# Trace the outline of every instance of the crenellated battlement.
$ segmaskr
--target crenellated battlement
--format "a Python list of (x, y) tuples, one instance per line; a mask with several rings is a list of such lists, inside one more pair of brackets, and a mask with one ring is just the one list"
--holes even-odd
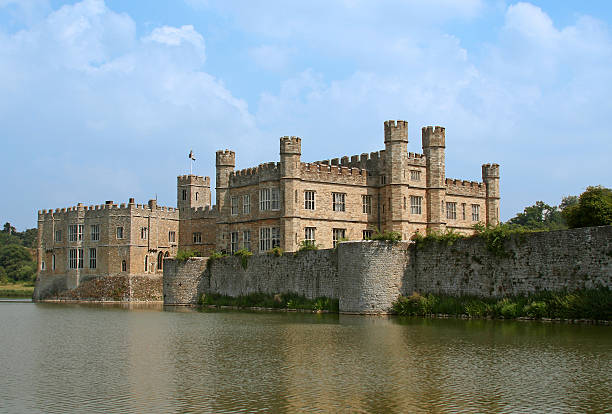
[(422, 128), (422, 148), (435, 147), (445, 147), (445, 128), (440, 126), (427, 126)]
[(285, 136), (280, 138), (280, 154), (293, 155), (301, 155), (301, 138), (294, 136)]
[(492, 164), (488, 163), (482, 165), (482, 174), (483, 180), (494, 178), (498, 178), (500, 177), (499, 164), (494, 163)]
[(235, 152), (227, 149), (221, 150), (216, 151), (216, 166), (219, 167), (225, 166), (226, 167), (235, 167)]
[(384, 122), (384, 143), (399, 141), (408, 143), (408, 122), (404, 120), (390, 120)]
[(301, 163), (301, 175), (302, 179), (331, 183), (361, 185), (366, 185), (367, 177), (367, 171), (359, 168), (354, 168), (345, 166), (324, 164)]
[(478, 197), (486, 197), (486, 187), (485, 183), (472, 181), (456, 179), (446, 178), (445, 183), (446, 191), (447, 195), (471, 196)]
[(117, 204), (111, 201), (104, 204), (83, 206), (80, 202), (77, 205), (64, 208), (48, 209), (38, 210), (39, 219), (43, 219), (52, 218), (61, 220), (75, 217), (75, 213), (81, 212), (86, 216), (96, 212), (101, 216), (112, 213), (131, 215), (132, 214), (138, 215), (145, 214), (149, 214), (153, 212), (158, 216), (167, 216), (167, 218), (175, 218), (179, 210), (173, 207), (157, 206), (155, 202), (151, 205), (143, 204), (135, 204), (132, 202)]
[(210, 177), (206, 176), (205, 177), (194, 175), (182, 175), (177, 177), (177, 185), (196, 185), (201, 186), (210, 187)]
[(316, 161), (309, 163), (313, 164), (343, 166), (353, 168), (363, 169), (374, 172), (378, 171), (380, 167), (380, 163), (385, 161), (385, 150), (380, 150), (380, 151), (368, 153), (363, 153), (359, 155), (345, 156), (338, 158)]
[(231, 187), (250, 185), (263, 181), (280, 180), (280, 163), (274, 162), (267, 162), (259, 165), (255, 167), (239, 170), (230, 173), (229, 179)]
[(219, 218), (219, 212), (216, 206), (211, 207), (207, 206), (206, 207), (190, 208), (185, 208), (180, 211), (180, 216), (181, 220), (198, 219), (215, 219), (215, 220)]

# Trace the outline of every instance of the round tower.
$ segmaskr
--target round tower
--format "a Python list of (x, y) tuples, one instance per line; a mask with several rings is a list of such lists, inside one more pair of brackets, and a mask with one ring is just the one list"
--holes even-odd
[(436, 231), (443, 231), (445, 224), (444, 216), (445, 190), (445, 128), (438, 126), (428, 126), (422, 128), (422, 144), (423, 152), (426, 158), (426, 181), (427, 193), (426, 197), (427, 215), (427, 228)]
[(499, 164), (482, 164), (482, 179), (486, 186), (486, 225), (496, 226), (499, 222), (499, 214), (500, 198), (499, 181), (500, 177), (499, 168)]
[(406, 184), (405, 172), (407, 165), (408, 147), (408, 122), (404, 120), (389, 120), (384, 122), (384, 141), (385, 145), (384, 158), (385, 167), (384, 172), (384, 178), (381, 179), (382, 188), (380, 193), (383, 205), (387, 204), (387, 208), (384, 214), (384, 220), (387, 224), (385, 229), (396, 231), (404, 235), (403, 223), (408, 220), (408, 216), (407, 212), (403, 207), (403, 200), (407, 195), (407, 187), (399, 184)]
[(220, 214), (224, 214), (224, 207), (228, 204), (227, 197), (229, 186), (229, 178), (235, 167), (235, 152), (227, 149), (216, 151), (216, 202), (217, 208)]
[(280, 138), (280, 189), (282, 202), (281, 215), (281, 232), (284, 236), (281, 239), (281, 247), (286, 251), (293, 251), (297, 250), (297, 242), (300, 232), (300, 219), (295, 216), (299, 216), (300, 207), (303, 202), (303, 193), (300, 193), (299, 188), (301, 145), (301, 138), (293, 136), (290, 137), (286, 136)]

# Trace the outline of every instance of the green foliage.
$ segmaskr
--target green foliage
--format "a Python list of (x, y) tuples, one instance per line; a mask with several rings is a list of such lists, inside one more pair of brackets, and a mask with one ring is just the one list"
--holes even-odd
[(299, 252), (304, 251), (309, 251), (318, 250), (318, 246), (313, 242), (307, 240), (303, 240), (300, 244), (300, 245), (298, 249)]
[(19, 245), (30, 248), (35, 248), (37, 243), (37, 228), (28, 229), (22, 232), (19, 232), (8, 222), (4, 224), (3, 228), (0, 232), (0, 246), (4, 245), (13, 244)]
[(526, 296), (506, 297), (499, 299), (468, 296), (424, 295), (414, 293), (409, 297), (401, 296), (393, 303), (392, 311), (400, 315), (411, 316), (424, 316), (434, 314), (440, 314), (475, 317), (502, 318), (510, 319), (520, 317), (543, 318), (607, 320), (612, 320), (612, 290), (601, 287), (594, 289), (588, 289), (571, 292), (541, 292)]
[(242, 268), (246, 270), (248, 266), (248, 258), (253, 255), (253, 253), (245, 249), (240, 249), (234, 253), (234, 256), (236, 256), (240, 257)]
[(292, 293), (279, 294), (273, 295), (259, 292), (243, 296), (233, 297), (217, 294), (203, 294), (200, 300), (200, 305), (225, 306), (231, 306), (241, 308), (246, 308), (257, 307), (279, 309), (300, 309), (318, 311), (338, 312), (339, 308), (339, 301), (336, 299), (332, 299), (325, 297), (320, 297), (313, 300), (308, 299), (303, 296)]
[[(555, 206), (550, 206), (542, 201), (538, 201), (533, 205), (525, 208), (523, 213), (519, 213), (513, 218), (509, 220), (506, 224), (533, 230), (554, 230), (567, 228), (559, 207)], [(566, 205), (571, 202), (571, 196), (564, 199)]]
[(282, 248), (278, 247), (275, 247), (267, 251), (268, 256), (269, 255), (272, 255), (276, 257), (280, 257), (282, 256), (284, 252)]
[(33, 281), (36, 276), (36, 263), (33, 259), (28, 249), (20, 245), (14, 244), (10, 244), (8, 245), (0, 246), (0, 277), (6, 281)]
[(397, 244), (402, 239), (402, 235), (398, 232), (392, 231), (381, 232), (377, 230), (375, 234), (372, 236), (371, 240), (384, 241), (386, 241), (393, 244)]
[(612, 224), (612, 190), (601, 186), (590, 186), (580, 196), (577, 203), (566, 207), (562, 212), (564, 218), (570, 228), (608, 225)]
[(437, 231), (428, 231), (427, 235), (423, 236), (419, 231), (415, 232), (411, 238), (416, 244), (418, 246), (433, 242), (442, 243), (450, 246), (456, 241), (460, 239), (465, 238), (465, 235), (457, 232), (453, 229), (448, 229), (443, 232)]
[(199, 251), (187, 249), (179, 249), (176, 255), (176, 259), (178, 262), (182, 262), (192, 257), (201, 257), (201, 253)]
[(224, 257), (225, 257), (229, 256), (225, 253), (214, 251), (213, 251), (207, 260), (207, 261), (206, 265), (208, 270), (214, 261)]

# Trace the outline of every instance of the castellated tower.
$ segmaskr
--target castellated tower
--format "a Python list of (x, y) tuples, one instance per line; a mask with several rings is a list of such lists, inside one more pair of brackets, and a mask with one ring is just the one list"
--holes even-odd
[(428, 126), (422, 128), (422, 144), (423, 152), (426, 158), (427, 216), (427, 230), (443, 231), (446, 225), (443, 213), (446, 189), (445, 184), (445, 128), (438, 126)]
[(300, 175), (301, 155), (301, 138), (293, 136), (290, 137), (286, 136), (280, 138), (280, 182), (281, 204), (283, 208), (281, 212), (281, 230), (284, 236), (281, 240), (281, 247), (286, 251), (293, 251), (297, 250), (297, 246), (296, 241), (301, 233), (300, 228), (300, 219), (296, 217), (300, 215), (301, 196), (298, 192)]
[(408, 122), (404, 120), (390, 120), (384, 122), (385, 164), (385, 180), (381, 192), (381, 196), (388, 207), (388, 212), (387, 229), (396, 231), (404, 235), (404, 230), (401, 223), (408, 219), (406, 210), (402, 208), (403, 199), (407, 196), (407, 187), (400, 185), (406, 182), (405, 175), (405, 171), (407, 167), (408, 145)]
[(499, 223), (499, 214), (500, 196), (499, 183), (500, 173), (498, 164), (482, 164), (482, 179), (486, 186), (486, 224), (494, 226)]
[(180, 210), (201, 207), (210, 207), (211, 202), (210, 179), (211, 178), (193, 175), (177, 176), (177, 206)]
[(227, 150), (220, 150), (216, 151), (216, 201), (217, 209), (221, 215), (225, 214), (229, 215), (230, 214), (224, 210), (229, 204), (228, 196), (229, 192), (229, 176), (234, 171), (235, 165), (235, 151)]

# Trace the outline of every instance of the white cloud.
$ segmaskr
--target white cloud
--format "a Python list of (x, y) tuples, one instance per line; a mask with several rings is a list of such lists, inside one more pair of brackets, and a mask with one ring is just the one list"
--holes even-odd
[(255, 63), (261, 68), (272, 71), (282, 71), (286, 69), (289, 63), (290, 55), (294, 54), (292, 50), (274, 45), (259, 45), (261, 46), (254, 47), (249, 50), (249, 54)]

